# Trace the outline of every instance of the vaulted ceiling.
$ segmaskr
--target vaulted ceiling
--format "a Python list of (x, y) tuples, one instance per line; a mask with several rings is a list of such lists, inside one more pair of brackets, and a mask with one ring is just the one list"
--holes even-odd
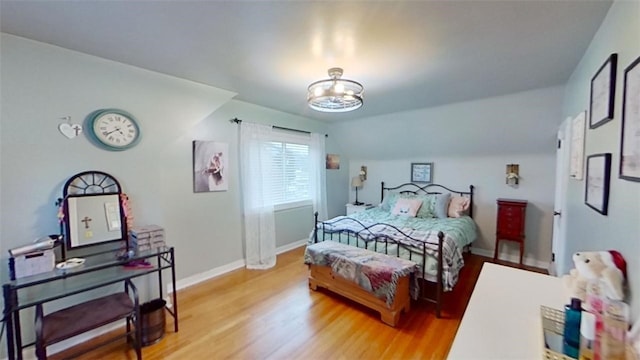
[[(564, 84), (579, 61), (611, 5), (611, 1), (542, 1), (285, 1), (66, 1), (1, 0), (0, 5), (0, 29), (4, 32), (236, 92), (237, 99), (291, 113), (326, 121), (341, 121), (445, 104)], [(350, 113), (326, 114), (309, 109), (305, 103), (308, 83), (327, 77), (327, 68), (344, 67), (344, 78), (356, 80), (365, 86), (365, 105), (360, 109)]]

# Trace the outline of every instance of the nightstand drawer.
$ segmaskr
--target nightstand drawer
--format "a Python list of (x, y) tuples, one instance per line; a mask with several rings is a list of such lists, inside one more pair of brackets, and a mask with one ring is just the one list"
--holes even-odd
[(497, 233), (507, 236), (522, 236), (524, 227), (524, 208), (517, 208), (506, 206), (508, 207), (499, 207), (498, 211), (497, 226)]
[(516, 227), (511, 224), (507, 224), (497, 229), (497, 235), (498, 237), (507, 238), (516, 238), (523, 237), (522, 228), (518, 226), (519, 227)]

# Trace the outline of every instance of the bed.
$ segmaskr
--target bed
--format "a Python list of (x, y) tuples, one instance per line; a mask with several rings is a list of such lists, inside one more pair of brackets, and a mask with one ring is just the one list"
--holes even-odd
[[(464, 264), (462, 253), (477, 238), (477, 227), (473, 219), (473, 203), (474, 185), (470, 186), (468, 191), (453, 190), (443, 185), (406, 183), (395, 187), (387, 187), (381, 182), (381, 205), (347, 216), (340, 216), (324, 221), (319, 221), (315, 213), (315, 225), (310, 235), (309, 242), (334, 241), (410, 260), (418, 265), (416, 276), (418, 285), (412, 289), (412, 297), (425, 299), (436, 304), (436, 316), (440, 317), (442, 295), (443, 291), (451, 291), (457, 282), (459, 272)], [(435, 296), (430, 297), (426, 295), (424, 281), (435, 283)]]

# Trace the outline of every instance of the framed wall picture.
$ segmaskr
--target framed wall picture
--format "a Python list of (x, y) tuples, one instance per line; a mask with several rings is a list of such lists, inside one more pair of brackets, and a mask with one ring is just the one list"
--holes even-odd
[(433, 176), (433, 163), (411, 163), (411, 182), (416, 183), (431, 183)]
[(193, 168), (194, 192), (201, 192), (224, 191), (228, 191), (228, 174), (227, 170), (228, 148), (228, 143), (224, 143), (211, 141), (196, 141), (193, 141)]
[(603, 215), (607, 215), (608, 211), (609, 190), (610, 184), (611, 158), (611, 153), (604, 153), (602, 154), (596, 154), (588, 156), (587, 161), (587, 169), (585, 191), (585, 204)]
[(623, 107), (622, 121), (619, 177), (631, 181), (640, 181), (640, 64), (640, 56), (634, 62), (625, 69), (624, 80)]
[(598, 70), (591, 81), (590, 102), (590, 129), (596, 128), (613, 119), (614, 113), (614, 105), (616, 78), (617, 54), (612, 54)]
[(340, 156), (337, 154), (326, 154), (326, 169), (335, 170), (340, 169)]
[(570, 178), (577, 180), (583, 180), (585, 135), (586, 121), (586, 111), (581, 111), (576, 117), (571, 120), (570, 157)]

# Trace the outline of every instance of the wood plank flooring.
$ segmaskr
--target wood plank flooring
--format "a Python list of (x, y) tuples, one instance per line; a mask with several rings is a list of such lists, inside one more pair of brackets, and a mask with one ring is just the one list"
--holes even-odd
[[(310, 291), (307, 281), (308, 271), (302, 260), (304, 246), (279, 255), (276, 267), (265, 271), (240, 269), (180, 291), (178, 295), (180, 318), (180, 331), (174, 334), (172, 318), (167, 316), (166, 336), (159, 343), (143, 348), (143, 358), (147, 360), (160, 359), (442, 359), (446, 357), (483, 264), (491, 259), (465, 253), (465, 263), (454, 291), (444, 294), (443, 318), (437, 319), (434, 314), (434, 305), (423, 302), (413, 302), (410, 313), (402, 315), (396, 329), (382, 323), (377, 313), (349, 300), (324, 290)], [(135, 351), (122, 341), (83, 354), (80, 359), (135, 359)], [(49, 357), (59, 359), (90, 346), (90, 342)], [(529, 270), (544, 272), (538, 268)]]

